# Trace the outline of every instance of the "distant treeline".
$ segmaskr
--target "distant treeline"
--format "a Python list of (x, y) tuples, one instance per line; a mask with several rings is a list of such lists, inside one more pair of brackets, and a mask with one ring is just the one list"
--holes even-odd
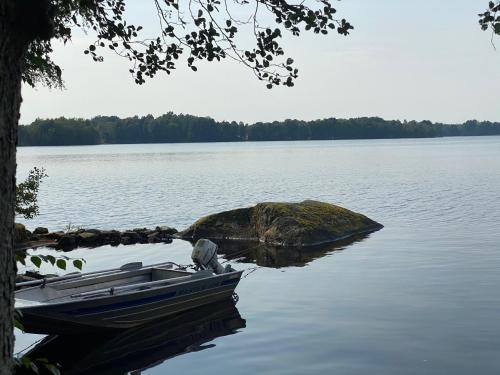
[(114, 116), (100, 116), (89, 120), (61, 118), (35, 121), (31, 124), (19, 127), (19, 146), (40, 146), (73, 145), (151, 143), (212, 142), (315, 140), (348, 139), (420, 138), (455, 136), (500, 135), (500, 123), (469, 121), (462, 124), (449, 125), (427, 121), (415, 122), (388, 121), (377, 117), (371, 117), (348, 119), (337, 119), (333, 118), (310, 121), (288, 120), (280, 122), (247, 124), (234, 122), (218, 122), (210, 118), (168, 113), (156, 118), (150, 115), (142, 117), (121, 118)]

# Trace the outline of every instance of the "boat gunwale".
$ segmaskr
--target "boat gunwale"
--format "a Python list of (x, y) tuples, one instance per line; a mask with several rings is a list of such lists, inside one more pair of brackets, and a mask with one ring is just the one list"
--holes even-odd
[[(66, 279), (51, 282), (49, 277), (48, 282), (45, 286), (39, 285), (35, 285), (22, 288), (15, 291), (15, 294), (22, 293), (29, 291), (37, 290), (46, 286), (51, 287), (56, 287), (73, 282), (80, 281), (89, 281), (94, 279), (118, 275), (119, 276), (125, 276), (129, 273), (140, 271), (144, 271), (139, 273), (136, 275), (129, 275), (132, 276), (137, 276), (143, 273), (147, 273), (146, 271), (151, 271), (156, 268), (166, 265), (172, 264), (172, 262), (165, 262), (146, 266), (137, 269), (131, 270), (122, 270), (119, 268), (108, 270), (90, 272), (81, 274), (77, 276)], [(173, 269), (168, 271), (173, 271), (184, 272), (187, 276), (195, 273), (185, 271), (175, 270)], [(117, 279), (124, 278), (121, 277)]]

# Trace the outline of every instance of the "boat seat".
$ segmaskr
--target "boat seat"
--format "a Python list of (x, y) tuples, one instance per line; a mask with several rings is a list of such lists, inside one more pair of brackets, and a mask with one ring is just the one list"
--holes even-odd
[[(113, 291), (109, 288), (104, 288), (92, 291), (71, 295), (71, 298), (93, 298), (99, 295), (107, 294), (113, 292), (114, 294), (130, 292), (136, 290), (146, 290), (163, 286), (166, 286), (195, 279), (205, 278), (213, 275), (212, 270), (202, 270), (195, 273), (180, 271), (173, 271), (179, 273), (174, 277), (169, 277), (162, 279), (149, 281), (151, 282), (133, 284), (129, 285), (124, 285), (113, 289)], [(160, 282), (165, 279), (167, 281)]]

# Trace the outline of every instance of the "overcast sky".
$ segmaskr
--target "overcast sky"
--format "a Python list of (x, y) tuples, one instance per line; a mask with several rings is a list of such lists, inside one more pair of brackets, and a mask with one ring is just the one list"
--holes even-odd
[[(93, 63), (82, 51), (93, 39), (79, 36), (66, 46), (56, 45), (54, 59), (62, 66), (67, 88), (63, 91), (24, 87), (21, 123), (26, 124), (36, 119), (61, 116), (89, 118), (98, 115), (117, 115), (121, 117), (152, 114), (156, 116), (170, 111), (212, 117), (218, 120), (231, 120), (248, 122), (281, 120), (291, 118), (307, 120), (330, 117), (346, 118), (365, 116), (379, 116), (388, 119), (428, 120), (452, 123), (471, 119), (500, 121), (500, 107), (498, 103), (498, 89), (500, 85), (500, 37), (497, 41), (498, 52), (490, 42), (491, 33), (480, 31), (477, 14), (487, 7), (487, 0), (342, 0), (334, 3), (342, 17), (346, 18), (356, 27), (348, 38), (333, 33), (327, 36), (306, 35), (285, 39), (288, 55), (294, 56), (300, 75), (294, 88), (280, 87), (269, 90), (245, 68), (233, 62), (204, 65), (195, 73), (181, 64), (172, 76), (162, 74), (141, 86), (135, 85), (128, 72), (128, 62), (112, 55), (106, 56), (104, 63)], [(145, 27), (156, 28), (156, 21), (150, 7), (152, 0), (135, 0), (130, 11)]]

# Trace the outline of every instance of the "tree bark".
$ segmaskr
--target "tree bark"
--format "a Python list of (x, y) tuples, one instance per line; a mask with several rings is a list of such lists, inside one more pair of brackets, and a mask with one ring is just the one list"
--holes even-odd
[(28, 45), (15, 29), (12, 14), (13, 2), (8, 0), (0, 0), (0, 375), (11, 374), (14, 342), (13, 326), (14, 314), (14, 294), (16, 267), (13, 249), (15, 187), (17, 130), (20, 113), (22, 70), (25, 53)]

